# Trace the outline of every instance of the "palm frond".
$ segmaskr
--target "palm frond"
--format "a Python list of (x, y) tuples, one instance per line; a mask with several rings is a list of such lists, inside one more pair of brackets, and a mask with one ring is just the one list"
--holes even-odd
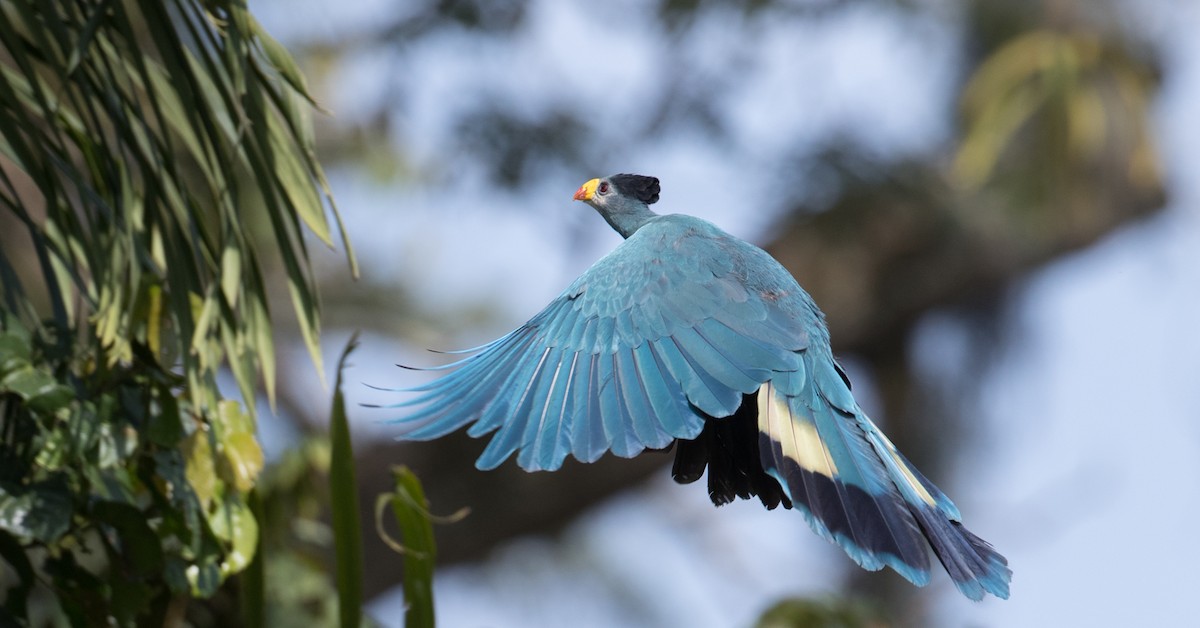
[[(0, 200), (32, 242), (39, 279), (47, 288), (48, 303), (35, 307), (19, 304), (28, 287), (20, 283), (22, 263), (0, 252), (0, 280), (10, 310), (20, 312), (28, 325), (38, 325), (43, 314), (97, 342), (109, 364), (130, 361), (138, 347), (146, 347), (166, 368), (180, 366), (197, 407), (215, 407), (217, 370), (228, 364), (250, 408), (259, 376), (273, 401), (275, 368), (274, 339), (263, 265), (282, 265), (301, 333), (320, 372), (319, 308), (305, 241), (305, 230), (326, 245), (334, 244), (329, 215), (345, 239), (341, 220), (316, 155), (308, 114), (313, 100), (289, 55), (237, 1), (101, 0), (65, 3), (15, 0), (0, 2)], [(261, 260), (260, 250), (277, 251), (278, 260)], [(354, 256), (346, 241), (347, 259), (357, 273)]]

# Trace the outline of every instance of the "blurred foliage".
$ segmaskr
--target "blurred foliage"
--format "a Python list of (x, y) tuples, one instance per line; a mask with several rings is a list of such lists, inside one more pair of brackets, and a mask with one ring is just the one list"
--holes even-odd
[[(333, 553), (333, 533), (328, 521), (330, 445), (325, 438), (313, 438), (286, 452), (263, 473), (258, 490), (262, 496), (263, 548), (265, 579), (268, 583), (287, 583), (287, 586), (270, 586), (266, 587), (263, 614), (266, 626), (339, 626), (338, 601), (331, 562)], [(235, 621), (234, 617), (227, 617), (226, 622)]]
[[(265, 463), (255, 432), (255, 399), (260, 384), (274, 402), (275, 342), (264, 271), (280, 265), (302, 336), (319, 371), (319, 312), (304, 234), (333, 244), (329, 213), (342, 228), (314, 149), (305, 81), (287, 52), (263, 30), (239, 0), (41, 2), (34, 0), (0, 1), (0, 334), (0, 556), (9, 567), (0, 572), (5, 612), (34, 624), (172, 624), (212, 614), (189, 601), (214, 596), (230, 577), (246, 569), (256, 555), (261, 529), (249, 503)], [(223, 370), (232, 375), (243, 401), (224, 399), (216, 381)]]
[[(260, 526), (260, 551), (254, 561), (261, 561), (262, 575), (255, 574), (253, 565), (226, 583), (209, 604), (190, 613), (187, 620), (197, 626), (220, 626), (236, 624), (240, 619), (248, 626), (289, 626), (336, 627), (376, 625), (363, 612), (362, 557), (358, 502), (359, 489), (354, 480), (354, 458), (341, 388), (346, 359), (356, 344), (352, 339), (339, 360), (338, 379), (333, 402), (330, 436), (314, 436), (288, 451), (262, 472), (251, 503)], [(382, 507), (375, 515), (378, 532), (388, 546), (404, 557), (403, 577), (407, 603), (405, 614), (408, 626), (434, 626), (432, 587), (435, 551), (432, 523), (458, 521), (464, 513), (441, 519), (430, 514), (419, 479), (407, 469), (394, 469), (395, 490), (377, 496), (377, 507), (391, 506), (400, 526), (403, 545), (393, 541), (381, 526)]]
[(1099, 33), (1081, 30), (1067, 31), (1038, 28), (1019, 32), (992, 52), (974, 72), (961, 95), (965, 130), (954, 163), (954, 171), (961, 183), (975, 189), (990, 181), (1039, 183), (1034, 194), (1022, 195), (1034, 207), (1074, 187), (1072, 180), (1087, 179), (1096, 162), (1106, 157), (1120, 160), (1127, 183), (1140, 189), (1161, 186), (1161, 169), (1148, 125), (1150, 98), (1159, 79), (1154, 64), (1124, 41), (1103, 38)]
[(853, 601), (837, 600), (819, 600), (799, 598), (790, 598), (778, 602), (765, 612), (754, 626), (758, 628), (885, 628), (891, 624), (880, 619), (878, 613), (867, 605)]

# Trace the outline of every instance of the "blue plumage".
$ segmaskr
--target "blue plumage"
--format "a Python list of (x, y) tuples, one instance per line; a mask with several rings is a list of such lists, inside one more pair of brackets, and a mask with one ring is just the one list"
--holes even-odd
[(765, 252), (691, 216), (654, 214), (647, 206), (659, 197), (657, 179), (635, 175), (616, 175), (587, 182), (575, 196), (593, 206), (627, 241), (590, 268), (530, 322), (453, 364), (441, 379), (409, 390), (419, 394), (395, 407), (416, 408), (397, 421), (408, 426), (404, 438), (429, 440), (467, 426), (470, 436), (493, 435), (476, 466), (489, 470), (516, 453), (518, 465), (528, 470), (557, 470), (568, 454), (590, 463), (609, 451), (624, 458), (677, 444), (673, 475), (679, 482), (694, 482), (707, 471), (714, 504), (757, 495), (769, 509), (779, 504), (800, 510), (815, 531), (843, 548), (858, 564), (873, 571), (888, 565), (917, 586), (930, 581), (930, 547), (963, 594), (977, 600), (987, 593), (1006, 598), (1011, 574), (1003, 557), (962, 526), (958, 508), (903, 457), (858, 406), (831, 354), (823, 314), (787, 271)]

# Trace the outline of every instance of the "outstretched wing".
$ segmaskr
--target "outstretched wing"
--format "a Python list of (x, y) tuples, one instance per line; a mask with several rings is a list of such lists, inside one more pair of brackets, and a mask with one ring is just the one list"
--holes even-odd
[(629, 458), (648, 448), (665, 448), (675, 439), (694, 439), (702, 430), (705, 414), (721, 418), (736, 412), (744, 394), (755, 391), (775, 374), (798, 369), (798, 352), (809, 344), (803, 316), (788, 309), (795, 301), (758, 292), (742, 264), (744, 243), (666, 215), (645, 226), (582, 275), (568, 289), (522, 327), (483, 347), (478, 353), (446, 367), (455, 369), (444, 377), (411, 390), (422, 394), (399, 405), (418, 409), (398, 421), (416, 426), (402, 436), (408, 439), (432, 439), (469, 425), (468, 434), (477, 437), (495, 432), (476, 466), (491, 469), (517, 451), (519, 465), (528, 470), (557, 469), (568, 454), (590, 463), (608, 451)]

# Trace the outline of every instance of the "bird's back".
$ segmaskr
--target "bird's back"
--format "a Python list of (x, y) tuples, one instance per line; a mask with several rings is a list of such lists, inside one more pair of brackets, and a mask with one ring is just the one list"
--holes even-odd
[(748, 299), (761, 302), (795, 322), (796, 330), (804, 334), (796, 339), (809, 347), (829, 349), (829, 336), (823, 315), (813, 300), (787, 269), (766, 251), (726, 232), (709, 221), (685, 214), (666, 214), (655, 217), (610, 254), (646, 263), (677, 267), (691, 275), (690, 279), (698, 283), (708, 281), (706, 273), (731, 280), (743, 289), (746, 294), (730, 293), (730, 300)]

